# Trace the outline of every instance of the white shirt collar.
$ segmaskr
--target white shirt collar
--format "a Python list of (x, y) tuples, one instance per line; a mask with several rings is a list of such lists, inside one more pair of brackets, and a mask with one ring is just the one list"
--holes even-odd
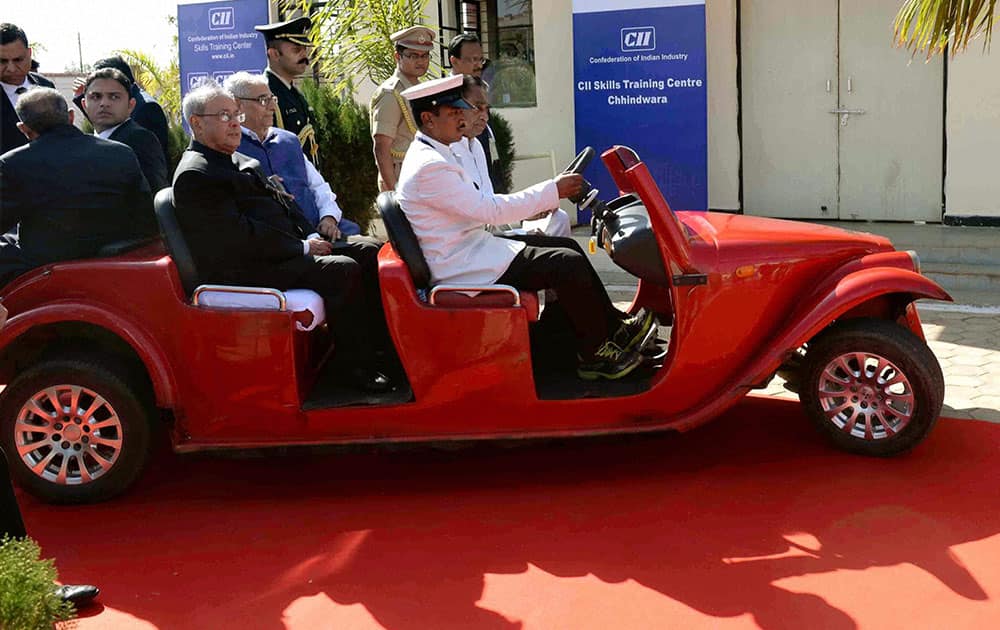
[(244, 126), (241, 126), (241, 129), (252, 139), (262, 144), (274, 134), (275, 127), (269, 127), (266, 135), (264, 138), (260, 138), (253, 130)]
[(453, 157), (453, 156), (450, 146), (442, 143), (434, 139), (418, 130), (415, 136), (416, 140), (421, 140), (430, 145), (447, 158)]
[(18, 85), (9, 84), (5, 82), (1, 82), (4, 91), (8, 97), (8, 98), (13, 104), (17, 99), (16, 90), (22, 87), (29, 89), (36, 85), (30, 82), (26, 74), (24, 81)]
[(281, 83), (285, 85), (286, 88), (290, 88), (293, 87), (291, 82), (287, 81), (277, 73), (268, 68), (267, 67), (266, 72), (278, 78)]
[(125, 121), (111, 128), (106, 129), (100, 132), (94, 131), (94, 135), (104, 139), (108, 139)]

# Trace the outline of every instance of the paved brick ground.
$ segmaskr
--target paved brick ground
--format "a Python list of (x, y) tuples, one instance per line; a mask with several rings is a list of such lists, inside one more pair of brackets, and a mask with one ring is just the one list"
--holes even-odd
[[(920, 312), (925, 334), (929, 344), (941, 364), (946, 386), (945, 405), (942, 415), (947, 417), (984, 420), (1000, 423), (1000, 314), (932, 310), (923, 307)], [(765, 391), (758, 392), (772, 396), (795, 397), (784, 388), (782, 379), (776, 377)]]

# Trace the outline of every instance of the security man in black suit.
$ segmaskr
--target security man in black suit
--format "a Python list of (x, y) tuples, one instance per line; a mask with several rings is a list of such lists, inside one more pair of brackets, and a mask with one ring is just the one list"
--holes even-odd
[(293, 81), (304, 73), (310, 64), (308, 48), (311, 44), (306, 33), (311, 28), (311, 20), (307, 17), (301, 17), (283, 22), (256, 26), (255, 29), (264, 35), (267, 47), (268, 66), (266, 70), (270, 90), (278, 99), (274, 125), (297, 134), (305, 154), (318, 169), (320, 165), (313, 111), (303, 95), (293, 86)]
[(0, 285), (33, 268), (58, 261), (98, 256), (103, 247), (112, 243), (154, 236), (157, 231), (150, 190), (133, 150), (122, 144), (84, 134), (72, 125), (73, 116), (64, 98), (55, 89), (37, 87), (20, 96), (16, 108), (19, 119), (18, 127), (31, 142), (0, 156), (0, 234), (19, 225), (19, 240), (10, 232), (0, 243)]
[(28, 143), (27, 139), (18, 129), (17, 124), (19, 120), (15, 110), (15, 105), (20, 96), (36, 86), (53, 88), (54, 84), (43, 76), (30, 71), (32, 64), (32, 53), (24, 31), (12, 23), (2, 23), (0, 27), (0, 82), (3, 88), (4, 94), (0, 108), (0, 155)]
[(332, 243), (319, 236), (289, 195), (278, 188), (265, 177), (258, 161), (236, 152), (242, 140), (241, 123), (244, 118), (234, 97), (217, 84), (210, 82), (191, 91), (184, 97), (183, 112), (195, 138), (183, 155), (174, 176), (173, 191), (177, 221), (193, 257), (201, 282), (231, 285), (267, 286), (283, 290), (297, 288), (314, 290), (323, 298), (327, 311), (337, 318), (338, 346), (355, 361), (349, 375), (360, 387), (375, 393), (391, 389), (389, 380), (375, 368), (371, 315), (380, 312), (380, 304), (370, 304), (362, 283), (378, 282), (375, 260), (379, 248), (357, 243)]
[[(141, 90), (128, 63), (120, 55), (97, 60), (93, 67), (95, 71), (106, 68), (113, 68), (125, 75), (131, 86), (129, 92), (131, 98), (135, 100), (135, 106), (130, 116), (131, 120), (138, 125), (152, 132), (161, 146), (165, 164), (169, 162), (169, 126), (165, 113), (159, 104)], [(77, 79), (73, 81), (76, 93), (73, 99), (74, 103), (83, 113), (90, 120), (83, 102), (86, 79)]]
[(92, 72), (85, 80), (82, 104), (97, 136), (126, 144), (135, 152), (144, 175), (153, 194), (170, 185), (167, 167), (161, 145), (153, 133), (135, 123), (129, 116), (135, 107), (135, 99), (130, 97), (131, 82), (122, 72), (113, 68), (104, 68)]

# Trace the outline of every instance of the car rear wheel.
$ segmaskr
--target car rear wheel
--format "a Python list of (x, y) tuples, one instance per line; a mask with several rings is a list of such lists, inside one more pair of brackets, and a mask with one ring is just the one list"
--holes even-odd
[(892, 322), (866, 319), (838, 324), (810, 343), (803, 365), (799, 395), (808, 415), (821, 432), (837, 446), (853, 453), (876, 456), (891, 456), (907, 451), (923, 440), (935, 424), (943, 404), (944, 382), (938, 361), (928, 346), (908, 330)]
[(47, 360), (23, 372), (10, 383), (0, 399), (0, 438), (7, 453), (12, 475), (23, 488), (44, 501), (55, 503), (83, 503), (101, 501), (114, 497), (130, 486), (139, 475), (148, 457), (150, 438), (149, 412), (142, 401), (141, 391), (128, 376), (127, 371), (113, 362), (98, 358), (62, 358)]

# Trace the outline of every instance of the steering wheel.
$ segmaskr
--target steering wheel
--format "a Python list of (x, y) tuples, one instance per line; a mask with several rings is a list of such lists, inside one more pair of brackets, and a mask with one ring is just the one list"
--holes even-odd
[[(564, 173), (576, 174), (581, 175), (596, 154), (593, 148), (588, 146), (583, 149), (573, 160), (564, 171)], [(588, 181), (584, 179), (583, 185), (579, 194), (569, 198), (569, 200), (583, 208), (587, 207), (596, 197), (598, 191), (592, 187)]]
[(592, 147), (587, 146), (577, 155), (564, 171), (565, 173), (582, 174), (592, 160), (596, 153)]

